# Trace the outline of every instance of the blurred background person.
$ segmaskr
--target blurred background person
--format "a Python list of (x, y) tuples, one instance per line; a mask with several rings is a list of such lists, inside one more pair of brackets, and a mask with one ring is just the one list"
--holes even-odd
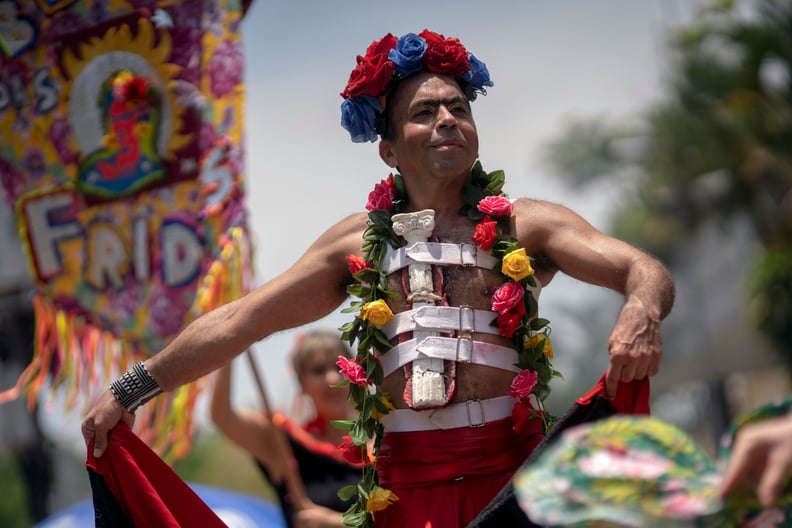
[[(257, 465), (276, 491), (288, 526), (304, 528), (342, 527), (341, 517), (350, 505), (338, 497), (337, 492), (344, 486), (357, 484), (360, 478), (360, 466), (345, 461), (336, 447), (343, 441), (344, 431), (333, 427), (332, 420), (353, 419), (357, 412), (345, 389), (333, 387), (343, 380), (336, 364), (339, 356), (351, 357), (349, 350), (336, 330), (320, 328), (297, 335), (291, 357), (291, 366), (297, 378), (300, 394), (295, 400), (290, 418), (282, 414), (234, 407), (231, 402), (232, 361), (218, 371), (212, 392), (210, 406), (211, 418), (221, 432), (237, 445), (253, 455)], [(287, 471), (296, 469), (309, 502), (307, 507), (297, 508), (287, 485)], [(285, 456), (279, 444), (285, 432), (289, 448)]]

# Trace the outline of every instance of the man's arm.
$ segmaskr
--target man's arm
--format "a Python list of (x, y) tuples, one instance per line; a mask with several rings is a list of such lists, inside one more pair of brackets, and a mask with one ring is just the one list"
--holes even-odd
[[(327, 230), (291, 268), (243, 297), (218, 308), (194, 320), (163, 350), (145, 361), (145, 368), (161, 388), (167, 391), (194, 380), (221, 366), (254, 343), (280, 330), (295, 327), (318, 320), (339, 306), (346, 298), (345, 287), (351, 280), (345, 258), (348, 253), (360, 254), (361, 235), (366, 223), (366, 215), (360, 214), (351, 216)], [(110, 391), (105, 391), (101, 398), (87, 414), (81, 427), (86, 444), (95, 437), (95, 455), (100, 457), (107, 445), (107, 433), (122, 419), (131, 424), (135, 418), (122, 407)]]
[(739, 490), (754, 490), (764, 508), (769, 508), (777, 502), (785, 485), (792, 474), (792, 415), (788, 415), (748, 424), (739, 429), (728, 462), (728, 466), (721, 485), (720, 492), (721, 498), (725, 500)]
[(527, 251), (538, 252), (561, 271), (579, 280), (611, 289), (624, 295), (625, 300), (608, 341), (610, 359), (605, 378), (609, 396), (614, 397), (618, 381), (628, 382), (657, 374), (662, 356), (662, 342), (660, 332), (660, 321), (668, 315), (673, 304), (675, 291), (673, 279), (667, 269), (656, 259), (635, 247), (598, 231), (580, 216), (565, 207), (552, 203), (528, 200), (517, 200), (515, 207), (518, 234), (524, 237)]

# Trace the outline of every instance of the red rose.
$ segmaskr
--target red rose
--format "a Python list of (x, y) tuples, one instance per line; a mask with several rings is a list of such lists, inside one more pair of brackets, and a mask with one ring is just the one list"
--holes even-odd
[(515, 308), (517, 304), (521, 302), (524, 296), (525, 291), (521, 284), (513, 280), (505, 283), (496, 290), (491, 299), (491, 307), (493, 311), (503, 314)]
[(505, 313), (500, 314), (497, 319), (498, 331), (499, 335), (507, 338), (511, 338), (522, 323), (522, 319), (525, 313), (525, 308), (523, 303), (518, 303), (515, 307), (515, 309)]
[(375, 188), (369, 194), (366, 209), (370, 211), (377, 210), (385, 210), (390, 209), (393, 203), (393, 198), (395, 194), (395, 186), (392, 173), (388, 178), (375, 185)]
[(373, 41), (366, 51), (366, 57), (373, 57), (383, 55), (387, 58), (391, 49), (396, 47), (398, 40), (395, 36), (389, 33), (378, 41)]
[(350, 253), (346, 258), (350, 273), (354, 274), (364, 269), (370, 269), (372, 265), (363, 258), (364, 257), (359, 257)]
[(526, 435), (542, 435), (543, 427), (541, 418), (545, 415), (542, 411), (534, 409), (528, 400), (524, 399), (515, 403), (512, 412), (513, 430), (519, 434)]
[(477, 224), (472, 240), (483, 250), (489, 250), (496, 240), (497, 232), (497, 222), (489, 218), (486, 218)]
[(512, 205), (509, 199), (502, 196), (487, 196), (481, 200), (477, 206), (478, 211), (492, 217), (497, 217), (506, 216), (511, 215)]
[(337, 449), (345, 460), (352, 464), (357, 465), (362, 464), (363, 460), (363, 449), (361, 446), (357, 446), (353, 444), (350, 436), (346, 435), (341, 438), (343, 438), (343, 442), (337, 446)]
[(395, 66), (386, 56), (380, 55), (370, 58), (364, 57), (359, 55), (357, 58), (357, 64), (351, 73), (348, 83), (341, 96), (345, 98), (353, 98), (362, 95), (367, 95), (376, 97), (382, 94), (386, 89), (392, 78)]
[(461, 78), (463, 74), (470, 70), (467, 50), (457, 38), (446, 38), (442, 35), (428, 30), (425, 30), (418, 35), (426, 40), (427, 49), (423, 57), (423, 61), (428, 71), (436, 73), (446, 74), (452, 76), (457, 79)]
[(365, 56), (358, 55), (357, 64), (350, 75), (347, 85), (341, 95), (345, 98), (353, 98), (361, 95), (365, 95), (377, 97), (383, 94), (392, 78), (395, 66), (388, 58), (389, 50), (395, 48), (397, 39), (390, 33), (381, 39), (372, 43), (367, 50)]

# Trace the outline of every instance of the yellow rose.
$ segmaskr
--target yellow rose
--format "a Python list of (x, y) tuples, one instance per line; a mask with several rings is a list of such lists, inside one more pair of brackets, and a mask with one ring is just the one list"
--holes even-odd
[(526, 348), (536, 348), (541, 344), (541, 349), (546, 356), (551, 359), (554, 358), (554, 355), (551, 341), (547, 335), (543, 333), (539, 333), (528, 337), (527, 335), (525, 338), (525, 344)]
[(391, 504), (399, 500), (397, 496), (389, 490), (377, 486), (371, 493), (367, 502), (366, 509), (368, 512), (372, 512), (384, 510)]
[(360, 318), (368, 321), (376, 327), (380, 328), (393, 318), (393, 314), (390, 308), (384, 300), (380, 299), (375, 301), (367, 303), (362, 307), (360, 314)]
[(524, 247), (511, 252), (504, 256), (501, 269), (502, 273), (517, 281), (519, 281), (533, 274), (534, 271), (531, 265), (529, 257), (527, 256)]

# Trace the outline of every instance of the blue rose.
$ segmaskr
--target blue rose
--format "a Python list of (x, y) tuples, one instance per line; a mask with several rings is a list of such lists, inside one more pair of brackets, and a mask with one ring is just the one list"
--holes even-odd
[(375, 142), (378, 137), (375, 128), (375, 121), (377, 113), (382, 111), (382, 107), (378, 98), (370, 96), (360, 96), (352, 99), (345, 99), (341, 106), (341, 124), (350, 134), (352, 141), (356, 143), (368, 142)]
[(485, 64), (479, 60), (471, 53), (468, 57), (471, 69), (463, 75), (462, 80), (470, 84), (476, 92), (486, 94), (485, 87), (492, 87), (494, 84), (490, 78), (489, 73)]
[(425, 39), (413, 33), (409, 33), (400, 37), (397, 42), (396, 48), (389, 51), (388, 59), (395, 64), (395, 73), (400, 76), (407, 77), (421, 71), (424, 67), (422, 59), (427, 47)]

